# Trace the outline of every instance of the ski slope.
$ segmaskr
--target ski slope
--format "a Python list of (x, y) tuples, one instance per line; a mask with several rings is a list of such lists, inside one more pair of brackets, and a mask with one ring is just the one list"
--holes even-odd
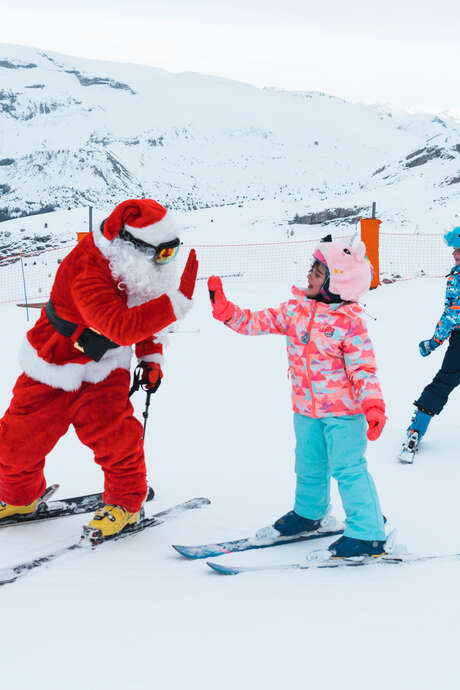
[[(2, 687), (13, 690), (31, 687), (53, 689), (194, 690), (277, 690), (304, 688), (451, 690), (458, 687), (459, 582), (460, 560), (369, 568), (251, 574), (229, 579), (212, 573), (202, 561), (186, 561), (172, 550), (171, 543), (190, 544), (247, 536), (292, 508), (294, 485), (294, 440), (284, 337), (241, 337), (211, 319), (205, 282), (198, 282), (195, 308), (170, 339), (162, 386), (152, 400), (146, 442), (149, 481), (157, 493), (149, 514), (194, 496), (209, 496), (212, 505), (122, 542), (104, 545), (92, 553), (75, 552), (0, 589), (2, 636), (0, 659)], [(395, 460), (412, 409), (411, 404), (440, 365), (445, 346), (424, 360), (418, 354), (417, 341), (430, 336), (440, 313), (444, 289), (443, 279), (426, 278), (383, 286), (365, 298), (369, 328), (374, 343), (389, 419), (381, 439), (369, 445), (368, 458), (385, 513), (410, 551), (425, 553), (460, 552), (458, 488), (460, 484), (460, 455), (458, 449), (458, 410), (460, 390), (453, 393), (444, 414), (434, 420), (414, 466), (399, 465)], [(1, 530), (0, 568), (77, 540), (85, 517), (77, 517)], [(60, 497), (101, 490), (102, 474), (71, 429), (49, 456), (46, 469), (48, 483), (61, 482)], [(18, 370), (16, 352), (28, 326), (25, 310), (12, 305), (0, 305), (4, 334), (0, 342), (2, 381), (0, 408), (6, 409)], [(289, 284), (227, 284), (228, 297), (251, 309), (274, 305), (290, 296)], [(223, 556), (222, 562), (243, 564), (296, 562), (310, 549), (328, 544), (326, 540)], [(333, 501), (336, 517), (344, 516), (334, 487)], [(136, 415), (142, 414), (144, 395), (136, 394)]]
[[(146, 66), (86, 59), (51, 52), (46, 49), (0, 43), (0, 218), (4, 219), (47, 209), (73, 209), (86, 204), (112, 207), (126, 198), (150, 197), (162, 200), (170, 209), (187, 210), (271, 200), (301, 215), (333, 209), (367, 209), (377, 199), (378, 214), (387, 225), (422, 232), (439, 232), (457, 216), (460, 191), (460, 121), (446, 114), (409, 113), (386, 106), (350, 102), (316, 91), (285, 91), (274, 88), (257, 88), (234, 80), (194, 73), (174, 73)], [(53, 235), (47, 241), (54, 245)]]

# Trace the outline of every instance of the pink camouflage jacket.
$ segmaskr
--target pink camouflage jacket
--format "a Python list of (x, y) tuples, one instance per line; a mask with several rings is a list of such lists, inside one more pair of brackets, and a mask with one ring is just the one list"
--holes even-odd
[(315, 418), (333, 416), (354, 415), (363, 413), (363, 405), (368, 401), (383, 400), (381, 389), (376, 375), (376, 363), (372, 345), (365, 326), (361, 318), (362, 308), (357, 302), (333, 304), (327, 304), (307, 298), (303, 290), (293, 287), (294, 298), (277, 307), (253, 312), (235, 305), (234, 316), (224, 323), (239, 334), (250, 335), (278, 334), (287, 336), (287, 348), (292, 389), (293, 410), (297, 413)]

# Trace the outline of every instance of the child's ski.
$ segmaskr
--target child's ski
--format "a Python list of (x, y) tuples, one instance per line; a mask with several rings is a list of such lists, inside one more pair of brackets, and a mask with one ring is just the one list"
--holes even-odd
[(306, 570), (328, 568), (354, 567), (372, 565), (377, 565), (400, 564), (412, 562), (418, 562), (445, 559), (453, 559), (460, 558), (460, 553), (437, 555), (419, 555), (415, 554), (389, 555), (381, 557), (364, 557), (344, 559), (331, 559), (323, 561), (307, 561), (297, 563), (273, 565), (247, 566), (226, 566), (220, 563), (215, 563), (208, 560), (207, 565), (217, 573), (225, 575), (234, 575), (249, 572), (260, 572), (282, 570)]
[[(88, 513), (103, 507), (104, 503), (101, 493), (91, 494), (51, 501), (48, 500), (58, 490), (59, 484), (49, 486), (41, 498), (37, 509), (33, 514), (12, 516), (0, 520), (0, 527), (12, 526), (69, 516)], [(146, 501), (147, 502), (151, 501), (154, 497), (155, 493), (153, 489), (149, 486)]]
[[(28, 572), (54, 560), (72, 551), (79, 549), (90, 551), (99, 543), (104, 543), (109, 540), (105, 540), (101, 542), (93, 541), (94, 531), (87, 527), (83, 532), (80, 541), (69, 545), (50, 553), (10, 567), (0, 569), (0, 586), (6, 584), (14, 582)], [(211, 503), (208, 498), (195, 498), (167, 509), (148, 517), (144, 517), (138, 522), (112, 537), (111, 536), (110, 541), (116, 541), (140, 532), (147, 528), (162, 524), (162, 523), (183, 513), (190, 510), (200, 508)]]
[(246, 538), (224, 542), (190, 546), (176, 545), (172, 545), (174, 549), (184, 556), (191, 559), (197, 559), (213, 557), (229, 553), (272, 547), (278, 545), (306, 541), (326, 537), (335, 536), (343, 533), (344, 527), (343, 523), (336, 523), (336, 528), (322, 531), (320, 529), (316, 531), (292, 536), (283, 537), (281, 536), (275, 539), (262, 541), (255, 537), (251, 538)]

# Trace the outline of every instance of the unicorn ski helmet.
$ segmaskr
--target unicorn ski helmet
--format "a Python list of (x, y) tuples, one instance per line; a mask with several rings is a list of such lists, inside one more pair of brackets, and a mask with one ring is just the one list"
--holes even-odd
[(319, 260), (327, 269), (327, 278), (321, 292), (326, 301), (338, 301), (335, 299), (338, 295), (342, 301), (358, 301), (369, 289), (372, 276), (371, 266), (366, 256), (364, 243), (360, 240), (356, 240), (350, 245), (340, 241), (335, 241), (327, 238), (316, 247), (313, 255), (314, 259)]
[(444, 236), (445, 241), (449, 247), (456, 248), (460, 248), (460, 226), (452, 229), (452, 230), (445, 233)]

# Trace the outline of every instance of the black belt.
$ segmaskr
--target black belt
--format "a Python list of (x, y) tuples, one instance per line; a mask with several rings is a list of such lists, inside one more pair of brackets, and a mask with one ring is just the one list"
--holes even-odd
[[(77, 340), (74, 344), (75, 348), (83, 353), (94, 361), (99, 361), (108, 350), (119, 347), (119, 345), (91, 328), (85, 328), (82, 332)], [(77, 325), (58, 316), (50, 299), (45, 308), (45, 312), (48, 319), (57, 332), (66, 337), (71, 338), (77, 328)]]

